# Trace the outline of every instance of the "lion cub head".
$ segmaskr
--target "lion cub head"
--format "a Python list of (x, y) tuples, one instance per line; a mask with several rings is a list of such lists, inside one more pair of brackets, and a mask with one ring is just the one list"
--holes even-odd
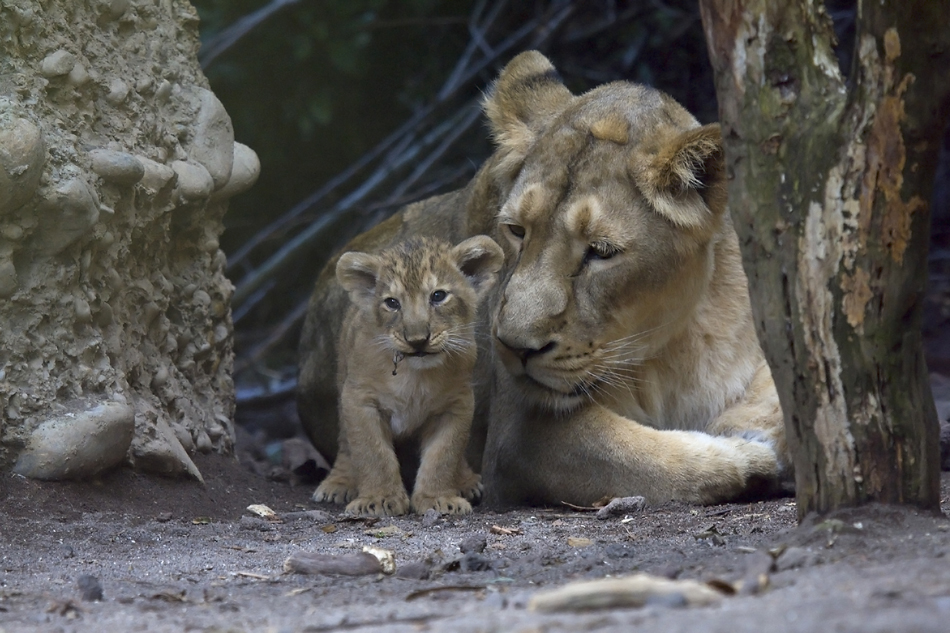
[(455, 246), (432, 238), (412, 238), (378, 254), (350, 252), (341, 255), (336, 268), (336, 276), (358, 310), (364, 325), (369, 325), (376, 330), (376, 342), (380, 348), (392, 353), (395, 364), (407, 358), (412, 368), (439, 366), (450, 355), (475, 353), (474, 326), (479, 302), (495, 282), (495, 273), (502, 267), (504, 255), (500, 247), (488, 236), (475, 236)]

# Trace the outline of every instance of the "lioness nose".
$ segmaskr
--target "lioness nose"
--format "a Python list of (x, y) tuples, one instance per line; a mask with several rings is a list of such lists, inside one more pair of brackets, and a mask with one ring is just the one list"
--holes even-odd
[(554, 349), (556, 344), (553, 340), (538, 348), (526, 347), (520, 346), (512, 341), (508, 341), (501, 337), (498, 337), (498, 341), (507, 349), (517, 356), (525, 364), (529, 358), (533, 356), (543, 354)]

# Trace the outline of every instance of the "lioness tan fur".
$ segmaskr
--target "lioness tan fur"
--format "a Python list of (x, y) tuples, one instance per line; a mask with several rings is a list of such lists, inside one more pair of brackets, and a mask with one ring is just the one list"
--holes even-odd
[[(316, 501), (348, 502), (347, 511), (358, 515), (402, 515), (411, 509), (421, 514), (432, 507), (442, 513), (471, 513), (470, 501), (481, 494), (480, 479), (464, 460), (474, 409), (472, 374), (477, 355), (474, 324), (480, 299), (495, 283), (495, 274), (504, 262), (501, 248), (487, 236), (475, 236), (454, 247), (435, 239), (411, 239), (377, 255), (347, 251), (336, 264), (336, 277), (351, 299), (337, 348), (339, 356), (340, 448), (332, 470), (313, 495)], [(404, 487), (393, 438), (418, 437), (422, 453), (411, 500)]]
[[(652, 502), (678, 500), (705, 504), (762, 494), (790, 475), (783, 420), (769, 369), (758, 344), (736, 236), (726, 209), (726, 187), (719, 125), (702, 126), (671, 98), (652, 88), (625, 82), (610, 83), (576, 97), (562, 84), (550, 62), (536, 51), (513, 58), (490, 90), (484, 108), (498, 149), (464, 190), (412, 205), (354, 241), (350, 247), (373, 251), (415, 232), (455, 240), (481, 233), (492, 235), (504, 249), (506, 263), (481, 325), (494, 341), (494, 355), (477, 364), (478, 403), (469, 454), (472, 464), (481, 464), (486, 501), (494, 504), (568, 502), (585, 505), (603, 497), (642, 495)], [(339, 319), (340, 290), (325, 272), (316, 285), (302, 339), (298, 405), (302, 420), (317, 448), (330, 456), (336, 455), (332, 379), (324, 368)]]

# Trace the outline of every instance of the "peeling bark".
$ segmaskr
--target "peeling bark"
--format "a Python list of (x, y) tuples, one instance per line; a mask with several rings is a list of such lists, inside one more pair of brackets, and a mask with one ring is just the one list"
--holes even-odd
[(859, 0), (854, 66), (846, 83), (834, 57), (832, 24), (821, 2), (802, 0), (777, 3), (764, 0), (701, 0), (701, 9), (717, 83), (727, 163), (731, 172), (730, 207), (740, 238), (760, 339), (775, 376), (795, 461), (799, 514), (874, 501), (911, 504), (935, 509), (939, 502), (938, 431), (921, 345), (920, 322), (929, 237), (929, 199), (939, 142), (950, 103), (950, 6), (942, 3)]

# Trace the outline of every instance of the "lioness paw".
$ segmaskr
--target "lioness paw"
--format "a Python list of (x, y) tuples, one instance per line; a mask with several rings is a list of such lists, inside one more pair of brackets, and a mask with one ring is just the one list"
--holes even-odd
[(472, 511), (472, 506), (467, 500), (459, 496), (441, 496), (413, 495), (412, 505), (413, 511), (419, 514), (423, 514), (430, 509), (434, 509), (442, 514), (470, 514)]
[(397, 516), (406, 514), (410, 507), (409, 499), (406, 493), (387, 496), (377, 495), (361, 495), (347, 505), (345, 513), (356, 516)]
[(459, 495), (472, 502), (476, 502), (481, 499), (483, 492), (483, 485), (481, 481), (480, 475), (471, 472), (471, 476), (463, 480), (459, 493)]
[(343, 504), (348, 502), (357, 496), (357, 489), (348, 481), (342, 478), (335, 478), (327, 477), (318, 487), (311, 498), (316, 502), (333, 503)]

